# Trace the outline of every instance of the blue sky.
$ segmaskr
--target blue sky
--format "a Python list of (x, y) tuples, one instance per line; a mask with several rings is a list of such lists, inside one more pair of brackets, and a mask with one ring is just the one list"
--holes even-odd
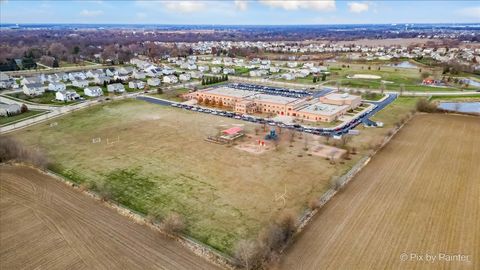
[(157, 1), (153, 0), (141, 1), (114, 1), (107, 0), (99, 1), (89, 0), (85, 1), (71, 0), (42, 1), (6, 0), (0, 0), (0, 23), (116, 23), (163, 24), (315, 24), (387, 23), (480, 23), (480, 3), (476, 1), (355, 1), (315, 0), (259, 0), (187, 1)]

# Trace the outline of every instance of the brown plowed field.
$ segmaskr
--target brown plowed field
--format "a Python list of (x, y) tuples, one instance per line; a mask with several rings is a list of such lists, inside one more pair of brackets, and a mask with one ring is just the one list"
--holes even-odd
[(97, 201), (68, 187), (56, 180), (31, 168), (23, 167), (0, 166), (0, 269), (216, 269), (218, 268), (190, 252), (175, 241), (166, 239), (147, 227), (134, 223)]
[[(403, 128), (397, 135), (352, 181), (345, 189), (328, 203), (299, 237), (286, 253), (281, 265), (283, 269), (480, 269), (480, 118), (451, 115), (418, 115)], [(446, 255), (464, 255), (469, 257), (450, 257)]]

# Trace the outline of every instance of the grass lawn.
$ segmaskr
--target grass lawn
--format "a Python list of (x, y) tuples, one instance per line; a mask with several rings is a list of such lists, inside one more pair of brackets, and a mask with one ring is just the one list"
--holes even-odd
[(245, 67), (235, 67), (235, 75), (237, 75), (248, 74), (250, 70), (251, 69), (249, 69)]
[(13, 93), (7, 94), (9, 96), (17, 99), (24, 100), (28, 102), (42, 104), (46, 104), (59, 105), (63, 106), (73, 104), (77, 102), (64, 102), (55, 100), (55, 92), (47, 91), (45, 93), (40, 96), (32, 97), (28, 96), (21, 92), (17, 93)]
[(190, 89), (186, 88), (178, 88), (176, 89), (170, 89), (172, 90), (167, 89), (163, 89), (163, 93), (161, 94), (156, 93), (152, 94), (147, 94), (150, 96), (179, 102), (184, 100), (179, 96), (181, 95), (189, 92)]
[[(380, 88), (382, 80), (386, 81), (385, 86), (387, 90), (399, 90), (401, 84), (405, 84), (405, 91), (457, 91), (462, 89), (455, 86), (445, 87), (434, 87), (421, 85), (422, 80), (421, 75), (423, 72), (427, 72), (436, 79), (442, 79), (442, 68), (438, 67), (401, 68), (392, 66), (385, 66), (391, 62), (379, 63), (349, 63), (337, 62), (335, 63), (329, 63), (328, 66), (331, 73), (328, 77), (329, 82), (328, 85), (335, 85), (336, 81), (340, 81), (342, 87), (361, 88), (374, 90)], [(348, 79), (347, 75), (362, 74), (377, 75), (381, 77), (381, 79)]]
[(473, 101), (480, 101), (480, 93), (476, 94), (478, 95), (472, 95), (454, 96), (433, 96), (429, 99), (432, 101), (456, 101), (461, 102), (466, 101), (464, 102)]
[(40, 114), (44, 113), (44, 111), (30, 110), (26, 112), (18, 115), (7, 117), (0, 117), (0, 125), (5, 125), (14, 123), (24, 119), (30, 117)]
[(366, 100), (377, 101), (383, 98), (385, 95), (380, 93), (376, 93), (370, 92), (372, 93), (362, 93), (362, 98)]

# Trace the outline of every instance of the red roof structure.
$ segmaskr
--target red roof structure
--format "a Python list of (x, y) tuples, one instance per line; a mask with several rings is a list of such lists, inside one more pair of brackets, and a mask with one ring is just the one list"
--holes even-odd
[(240, 127), (233, 127), (222, 131), (223, 134), (228, 135), (233, 135), (238, 133), (244, 130)]

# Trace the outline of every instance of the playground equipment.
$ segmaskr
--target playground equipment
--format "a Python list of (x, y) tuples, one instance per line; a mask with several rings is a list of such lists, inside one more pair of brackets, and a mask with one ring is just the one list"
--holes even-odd
[(278, 137), (274, 128), (272, 128), (269, 133), (269, 135), (268, 133), (265, 137), (266, 140), (277, 140), (278, 138)]

